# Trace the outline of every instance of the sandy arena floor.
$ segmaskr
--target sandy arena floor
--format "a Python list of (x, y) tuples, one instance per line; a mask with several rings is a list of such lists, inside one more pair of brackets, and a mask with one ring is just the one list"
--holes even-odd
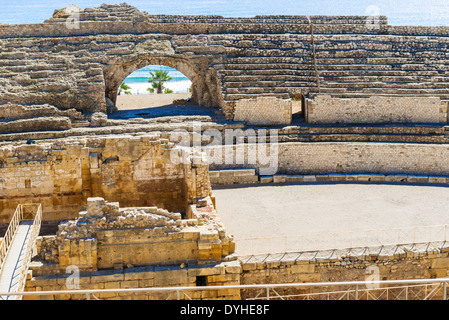
[[(413, 239), (417, 242), (438, 241), (444, 236), (445, 229), (438, 227), (427, 227), (449, 224), (449, 191), (448, 187), (424, 185), (358, 184), (289, 184), (287, 185), (265, 185), (259, 186), (214, 188), (217, 208), (228, 233), (233, 234), (237, 241), (237, 254), (243, 255), (265, 253), (269, 248), (271, 252), (282, 252), (286, 247), (289, 251), (342, 248), (360, 246), (372, 246), (386, 244), (408, 243)], [(278, 237), (274, 239), (238, 241), (240, 239), (259, 238)], [(386, 231), (364, 231), (386, 229)], [(313, 236), (300, 237), (308, 234)]]
[[(237, 250), (237, 254), (241, 255), (310, 250), (404, 244), (434, 241), (441, 241), (449, 231), (442, 226), (449, 223), (449, 187), (424, 185), (360, 184), (343, 183), (341, 184), (302, 184), (268, 185), (237, 187), (214, 187), (218, 210), (228, 233), (235, 235)], [(138, 117), (152, 117), (176, 115), (207, 114), (210, 110), (189, 105), (176, 107), (172, 105), (173, 100), (189, 98), (189, 93), (167, 94), (123, 95), (118, 97), (117, 104), (120, 111), (113, 115), (118, 118)]]

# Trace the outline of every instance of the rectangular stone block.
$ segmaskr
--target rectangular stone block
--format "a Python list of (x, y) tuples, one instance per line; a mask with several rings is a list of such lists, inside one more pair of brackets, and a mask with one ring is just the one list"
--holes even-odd
[(259, 180), (260, 183), (270, 183), (274, 182), (274, 177), (272, 176), (261, 176)]
[(304, 181), (304, 176), (302, 175), (287, 175), (285, 179), (287, 183), (299, 183)]
[(447, 122), (447, 117), (446, 113), (447, 103), (441, 101), (439, 97), (390, 97), (379, 95), (373, 95), (367, 98), (337, 98), (322, 93), (313, 99), (308, 99), (305, 117), (307, 122), (312, 123), (384, 123), (399, 122), (432, 123)]
[(285, 183), (286, 181), (286, 176), (284, 175), (274, 175), (273, 178), (273, 183)]
[(315, 175), (304, 175), (304, 182), (316, 182), (317, 180)]

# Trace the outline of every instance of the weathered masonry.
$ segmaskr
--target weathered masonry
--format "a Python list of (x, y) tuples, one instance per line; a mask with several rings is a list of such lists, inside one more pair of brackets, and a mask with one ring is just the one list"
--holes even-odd
[[(220, 108), (228, 120), (246, 121), (251, 124), (287, 124), (291, 122), (291, 106), (293, 101), (301, 101), (306, 121), (314, 123), (363, 122), (421, 122), (434, 123), (447, 122), (449, 51), (449, 27), (417, 27), (388, 25), (386, 17), (378, 17), (375, 24), (366, 24), (367, 17), (357, 16), (334, 17), (314, 16), (309, 20), (304, 16), (259, 16), (252, 18), (225, 18), (218, 16), (172, 16), (150, 15), (125, 4), (88, 8), (75, 13), (62, 10), (56, 11), (53, 17), (42, 23), (25, 25), (0, 25), (0, 106), (10, 110), (29, 108), (41, 109), (66, 121), (76, 121), (78, 116), (74, 113), (69, 116), (61, 114), (62, 110), (74, 109), (83, 112), (83, 116), (92, 121), (94, 115), (105, 112), (107, 103), (115, 103), (118, 86), (128, 74), (148, 64), (161, 64), (173, 67), (185, 74), (193, 82), (192, 97), (198, 105)], [(63, 120), (53, 121), (47, 127), (59, 129), (67, 127)], [(26, 116), (1, 116), (2, 120), (17, 121)], [(31, 124), (22, 130), (33, 129)]]
[[(29, 202), (42, 203), (44, 210), (43, 221), (58, 221), (75, 218), (89, 197), (103, 197), (108, 201), (118, 202), (123, 206), (157, 206), (163, 209), (188, 214), (189, 205), (211, 194), (207, 163), (201, 163), (192, 152), (185, 152), (165, 139), (161, 138), (160, 133), (152, 133), (137, 137), (123, 135), (119, 136), (93, 137), (81, 139), (39, 142), (32, 145), (7, 146), (0, 149), (0, 224), (8, 223), (18, 204)], [(172, 162), (172, 153), (182, 153), (186, 155), (185, 161)]]

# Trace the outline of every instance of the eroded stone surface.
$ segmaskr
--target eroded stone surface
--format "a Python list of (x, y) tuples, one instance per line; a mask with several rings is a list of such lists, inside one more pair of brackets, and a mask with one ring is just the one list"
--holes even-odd
[(234, 252), (235, 248), (232, 236), (227, 235), (210, 199), (205, 199), (201, 206), (192, 205), (189, 219), (182, 219), (181, 213), (173, 212), (155, 207), (140, 207), (120, 208), (118, 203), (107, 202), (102, 197), (87, 198), (87, 211), (80, 212), (79, 217), (59, 224), (58, 231), (55, 236), (49, 236), (38, 238), (38, 257), (42, 261), (59, 265), (55, 268), (61, 270), (66, 267), (73, 264), (84, 270), (93, 270), (111, 268), (118, 264), (135, 266), (144, 265), (160, 265), (182, 263), (220, 261), (225, 257)]
[[(0, 45), (2, 49), (0, 56), (0, 104), (39, 105), (48, 104), (62, 110), (73, 109), (86, 113), (106, 112), (106, 98), (115, 103), (118, 87), (128, 74), (149, 64), (161, 64), (176, 68), (193, 82), (192, 101), (202, 106), (219, 108), (229, 121), (234, 119), (236, 101), (270, 97), (283, 100), (302, 95), (313, 98), (322, 94), (340, 98), (366, 98), (386, 95), (394, 99), (398, 97), (435, 97), (447, 102), (449, 95), (446, 72), (448, 68), (447, 27), (389, 26), (386, 17), (379, 17), (376, 27), (366, 25), (366, 17), (312, 16), (314, 42), (311, 38), (309, 20), (303, 16), (260, 16), (252, 18), (225, 18), (218, 16), (174, 16), (150, 15), (126, 4), (118, 5), (104, 5), (79, 11), (66, 9), (57, 10), (52, 18), (40, 24), (22, 25), (5, 25), (0, 28)], [(268, 104), (260, 107), (265, 124), (277, 124), (269, 121), (279, 116), (276, 108), (270, 109)], [(402, 117), (400, 121), (428, 122), (426, 117)], [(259, 124), (260, 115), (245, 120)], [(389, 116), (381, 117), (382, 121), (394, 121), (395, 115)], [(407, 113), (414, 114), (406, 102), (402, 107)], [(74, 18), (77, 25), (69, 24)], [(317, 114), (315, 121), (321, 121)], [(369, 107), (358, 108), (364, 111)]]

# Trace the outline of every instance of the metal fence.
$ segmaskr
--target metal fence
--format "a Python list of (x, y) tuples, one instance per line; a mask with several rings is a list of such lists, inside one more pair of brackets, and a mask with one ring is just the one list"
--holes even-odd
[(3, 267), (11, 245), (12, 241), (21, 221), (22, 221), (23, 217), (23, 206), (19, 205), (16, 209), (10, 222), (4, 237), (2, 241), (0, 243), (0, 273)]
[[(158, 287), (146, 288), (112, 289), (72, 290), (48, 291), (11, 292), (5, 293), (0, 292), (0, 295), (33, 296), (67, 295), (89, 300), (98, 299), (96, 295), (104, 293), (168, 293), (167, 299), (176, 300), (190, 300), (189, 292), (231, 289), (237, 289), (241, 292), (247, 291), (244, 300), (360, 300), (447, 300), (447, 287), (449, 278), (440, 278), (436, 279), (420, 279), (398, 280), (365, 281), (329, 282), (306, 283), (268, 284), (240, 285), (194, 287)], [(290, 294), (282, 294), (281, 291), (290, 291), (294, 289), (301, 291), (310, 291), (306, 293)], [(250, 296), (247, 292), (254, 292)], [(342, 290), (338, 288), (347, 288)]]
[[(39, 234), (42, 218), (42, 204), (19, 204), (16, 209), (14, 214), (11, 220), (4, 238), (0, 245), (0, 275), (3, 270), (4, 264), (10, 250), (12, 242), (21, 222), (24, 221), (33, 221), (30, 235), (27, 239), (25, 244), (25, 253), (21, 262), (20, 273), (17, 279), (17, 285), (18, 291), (23, 291), (25, 286), (26, 277), (33, 252), (36, 243), (36, 239)], [(0, 295), (0, 300), (3, 300), (4, 296)], [(16, 298), (21, 298), (21, 296), (12, 296)], [(6, 297), (10, 296), (9, 293)]]
[[(42, 220), (42, 207), (41, 203), (36, 205), (28, 205), (33, 208), (37, 208), (33, 217), (33, 224), (31, 228), (31, 233), (30, 237), (27, 241), (26, 246), (26, 251), (22, 262), (22, 266), (20, 274), (18, 281), (18, 290), (23, 291), (25, 286), (26, 278), (29, 267), (30, 262), (33, 255), (33, 251), (36, 251), (36, 240), (39, 234)], [(31, 220), (29, 219), (23, 219), (26, 220)]]

